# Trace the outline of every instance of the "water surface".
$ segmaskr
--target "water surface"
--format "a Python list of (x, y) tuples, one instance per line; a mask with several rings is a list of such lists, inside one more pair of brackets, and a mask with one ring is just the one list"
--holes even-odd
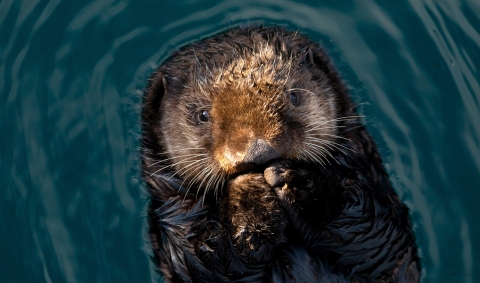
[(422, 259), (423, 282), (480, 282), (480, 212), (478, 202), (480, 198), (480, 2), (474, 0), (346, 1), (302, 1), (280, 0), (198, 1), (194, 0), (156, 1), (99, 0), (95, 1), (39, 0), (0, 0), (0, 188), (0, 282), (159, 282), (149, 258), (149, 250), (145, 235), (145, 215), (146, 195), (138, 173), (139, 101), (146, 81), (156, 67), (178, 47), (236, 25), (259, 20), (302, 32), (324, 45), (349, 85), (385, 160), (385, 165), (398, 193), (410, 209)]

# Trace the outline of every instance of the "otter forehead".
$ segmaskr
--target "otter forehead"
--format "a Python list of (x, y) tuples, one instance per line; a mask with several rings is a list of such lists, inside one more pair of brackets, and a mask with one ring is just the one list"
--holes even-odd
[(278, 94), (281, 89), (285, 89), (291, 82), (291, 74), (293, 57), (287, 55), (286, 51), (267, 43), (263, 43), (250, 47), (245, 46), (228, 49), (213, 55), (206, 51), (199, 52), (192, 48), (189, 58), (193, 61), (191, 67), (180, 74), (179, 80), (183, 81), (186, 92), (194, 92), (196, 96), (203, 96), (203, 98), (212, 99), (219, 95), (224, 95), (225, 90), (242, 90), (246, 94), (263, 94), (263, 97), (270, 95)]
[(281, 113), (286, 104), (285, 92), (292, 84), (289, 75), (291, 71), (292, 59), (277, 54), (272, 46), (262, 45), (254, 52), (241, 55), (237, 53), (229, 64), (214, 71), (212, 75), (212, 85), (199, 86), (201, 90), (210, 89), (208, 94), (211, 99), (213, 116), (222, 116), (222, 124), (229, 125), (242, 124), (252, 129), (261, 128), (258, 132), (262, 132), (268, 135), (273, 135), (278, 132)]
[(268, 44), (260, 44), (252, 53), (242, 53), (234, 52), (232, 61), (228, 64), (217, 69), (213, 74), (214, 87), (222, 89), (228, 87), (234, 87), (253, 90), (257, 89), (262, 91), (262, 87), (270, 85), (285, 85), (288, 80), (292, 65), (292, 59), (285, 56), (281, 53), (276, 52), (275, 47)]

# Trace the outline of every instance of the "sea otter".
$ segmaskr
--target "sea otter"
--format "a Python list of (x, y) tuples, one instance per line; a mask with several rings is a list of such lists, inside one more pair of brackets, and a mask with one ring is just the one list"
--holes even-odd
[(142, 107), (142, 167), (150, 198), (148, 213), (149, 235), (155, 261), (166, 282), (418, 282), (420, 277), (418, 256), (407, 209), (393, 190), (375, 145), (362, 122), (344, 84), (321, 46), (301, 34), (276, 27), (247, 26), (234, 28), (218, 35), (187, 46), (176, 52), (160, 66), (152, 76), (144, 95)]

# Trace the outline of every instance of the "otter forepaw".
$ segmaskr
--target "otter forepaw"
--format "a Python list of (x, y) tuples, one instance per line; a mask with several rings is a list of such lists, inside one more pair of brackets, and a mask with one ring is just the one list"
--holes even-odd
[(293, 202), (295, 197), (292, 190), (299, 190), (293, 186), (293, 183), (298, 183), (298, 180), (305, 177), (307, 173), (305, 169), (295, 168), (291, 162), (284, 160), (280, 160), (271, 162), (264, 171), (264, 177), (266, 181), (273, 189), (275, 193), (283, 205), (290, 204)]
[(266, 181), (272, 188), (284, 210), (289, 215), (291, 219), (297, 219), (297, 211), (302, 207), (304, 200), (308, 193), (308, 189), (300, 185), (304, 185), (308, 178), (309, 171), (298, 164), (292, 164), (291, 162), (284, 160), (276, 160), (269, 164), (264, 171), (264, 177)]
[(264, 171), (264, 177), (267, 183), (273, 188), (278, 187), (282, 187), (286, 183), (290, 181), (293, 175), (293, 171), (290, 168), (290, 162), (283, 160), (277, 160), (279, 161), (274, 161), (268, 165), (268, 166)]
[(229, 198), (228, 205), (229, 219), (233, 227), (232, 235), (232, 239), (236, 248), (247, 260), (257, 262), (269, 260), (271, 256), (271, 252), (274, 247), (285, 240), (283, 231), (286, 225), (286, 218), (278, 200), (271, 188), (266, 182), (262, 174), (246, 174), (238, 177), (230, 182), (228, 189)]

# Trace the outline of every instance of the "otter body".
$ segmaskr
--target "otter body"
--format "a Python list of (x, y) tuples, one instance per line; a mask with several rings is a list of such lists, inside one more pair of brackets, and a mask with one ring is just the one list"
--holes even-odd
[(177, 52), (154, 73), (145, 94), (142, 111), (142, 166), (151, 200), (148, 212), (150, 240), (157, 264), (166, 282), (419, 282), (419, 263), (407, 209), (400, 201), (391, 186), (376, 147), (361, 121), (343, 83), (320, 46), (301, 35), (273, 27), (238, 28), (188, 46)]

